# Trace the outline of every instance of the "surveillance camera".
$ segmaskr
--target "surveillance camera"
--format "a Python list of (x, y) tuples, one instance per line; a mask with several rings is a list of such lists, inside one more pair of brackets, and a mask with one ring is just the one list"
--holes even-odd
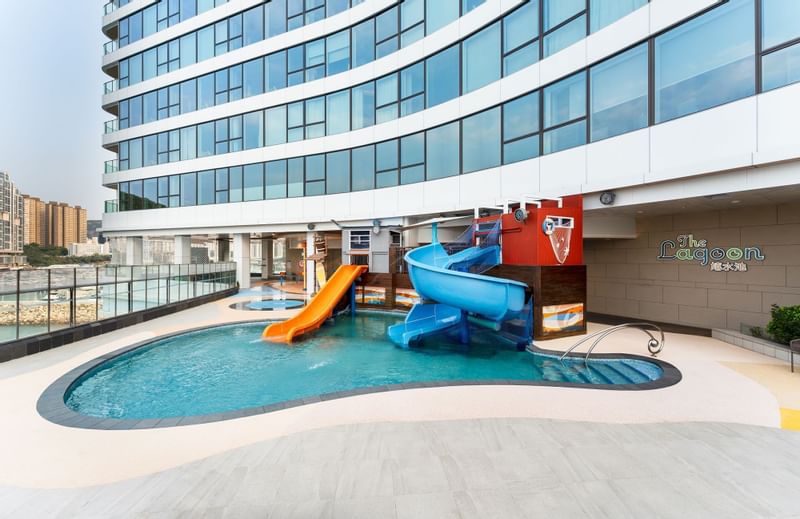
[(313, 223), (309, 223), (307, 226), (308, 230), (311, 231), (315, 229), (315, 224)]

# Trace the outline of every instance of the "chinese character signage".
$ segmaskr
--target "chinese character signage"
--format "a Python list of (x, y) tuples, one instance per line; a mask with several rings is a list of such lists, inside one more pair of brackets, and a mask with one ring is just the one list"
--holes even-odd
[(765, 259), (760, 247), (755, 246), (743, 247), (732, 247), (728, 248), (716, 247), (710, 248), (706, 239), (697, 239), (691, 234), (678, 235), (676, 240), (665, 240), (661, 242), (658, 260), (699, 261), (702, 266), (710, 266), (710, 270), (716, 272), (746, 272), (748, 268), (748, 262), (761, 261)]

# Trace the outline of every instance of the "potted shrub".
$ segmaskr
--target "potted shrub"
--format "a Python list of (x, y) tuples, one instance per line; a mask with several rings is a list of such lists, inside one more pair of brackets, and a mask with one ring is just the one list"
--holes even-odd
[(800, 305), (781, 307), (777, 305), (772, 305), (771, 310), (771, 320), (767, 325), (766, 330), (775, 341), (787, 345), (789, 345), (792, 340), (800, 338)]

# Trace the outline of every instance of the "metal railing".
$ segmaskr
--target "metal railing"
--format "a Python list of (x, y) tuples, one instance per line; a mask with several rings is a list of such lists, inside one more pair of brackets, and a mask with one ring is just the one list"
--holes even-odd
[(109, 200), (105, 201), (104, 206), (104, 213), (114, 213), (118, 212), (118, 201), (115, 199), (111, 199), (113, 200)]
[(104, 83), (104, 95), (110, 94), (110, 93), (114, 92), (117, 88), (117, 80), (110, 80)]
[(106, 121), (104, 124), (104, 133), (107, 134), (117, 131), (118, 131), (118, 119), (111, 119), (113, 120)]
[(117, 172), (119, 169), (118, 164), (118, 160), (116, 159), (113, 159), (105, 161), (104, 166), (104, 174), (108, 174)]
[(103, 54), (106, 55), (117, 50), (117, 42), (113, 40), (106, 42), (103, 46)]
[(235, 287), (235, 262), (205, 264), (59, 267), (40, 269), (0, 271), (0, 343), (85, 324), (220, 292)]
[[(583, 344), (594, 338), (595, 339), (585, 354), (584, 361), (588, 361), (589, 357), (597, 345), (608, 336), (618, 331), (629, 328), (639, 329), (650, 337), (647, 344), (648, 350), (653, 357), (657, 356), (663, 349), (665, 342), (665, 338), (663, 330), (655, 324), (643, 322), (636, 323), (625, 323), (595, 332), (584, 337), (574, 344), (561, 355), (560, 360), (565, 358), (578, 347)], [(648, 330), (656, 330), (660, 335), (660, 342), (652, 333)]]
[(104, 6), (104, 15), (107, 15), (113, 12), (117, 7), (116, 2), (112, 0), (112, 1), (107, 2)]

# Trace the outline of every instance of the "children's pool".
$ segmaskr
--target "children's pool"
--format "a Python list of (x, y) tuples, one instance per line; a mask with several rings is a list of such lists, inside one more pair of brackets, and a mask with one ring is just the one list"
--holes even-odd
[(386, 328), (402, 320), (403, 315), (361, 313), (355, 316), (342, 316), (305, 339), (290, 345), (263, 342), (260, 337), (265, 323), (248, 323), (214, 327), (161, 339), (104, 361), (77, 378), (63, 395), (67, 406), (81, 414), (99, 418), (146, 419), (208, 415), (289, 402), (316, 401), (322, 396), (367, 388), (378, 390), (430, 385), (462, 384), (468, 382), (598, 386), (631, 389), (660, 379), (664, 372), (660, 365), (642, 358), (593, 358), (586, 365), (581, 357), (561, 361), (554, 355), (519, 351), (489, 330), (475, 329), (470, 347), (466, 348), (444, 336), (427, 338), (422, 346), (409, 349), (396, 348), (386, 337)]

